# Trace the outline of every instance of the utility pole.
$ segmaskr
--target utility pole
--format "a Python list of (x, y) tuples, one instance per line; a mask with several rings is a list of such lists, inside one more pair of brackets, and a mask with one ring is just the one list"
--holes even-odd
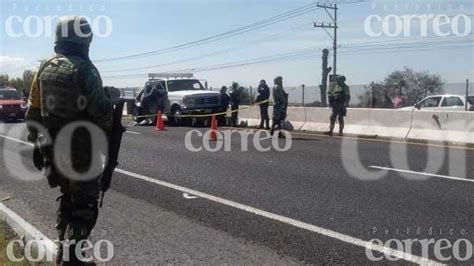
[[(336, 75), (337, 57), (337, 31), (338, 27), (337, 20), (337, 11), (338, 9), (337, 4), (331, 5), (333, 4), (327, 5), (317, 3), (317, 7), (322, 8), (324, 9), (331, 19), (333, 21), (327, 24), (323, 23), (314, 23), (314, 27), (318, 28), (322, 28), (330, 37), (333, 41), (333, 74)], [(333, 35), (332, 35), (327, 31), (327, 27), (333, 29)], [(329, 10), (333, 10), (333, 14), (330, 13)]]
[(253, 89), (251, 85), (249, 88), (249, 92), (250, 104), (252, 104), (256, 101), (253, 100), (255, 100), (253, 96)]
[(465, 99), (465, 111), (468, 111), (468, 104), (469, 88), (469, 79), (466, 79), (466, 84)]
[(305, 104), (304, 98), (305, 96), (305, 84), (300, 85), (302, 86), (302, 105), (304, 108)]
[(370, 85), (371, 88), (370, 93), (370, 101), (369, 106), (371, 109), (374, 108), (374, 94), (373, 96), (375, 84), (373, 81)]

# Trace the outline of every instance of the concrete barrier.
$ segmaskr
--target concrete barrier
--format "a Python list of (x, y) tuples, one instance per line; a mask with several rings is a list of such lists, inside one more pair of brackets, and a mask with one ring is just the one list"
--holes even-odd
[(416, 139), (425, 139), (443, 141), (449, 141), (467, 143), (474, 143), (474, 112), (439, 111), (415, 111), (413, 117), (413, 124), (408, 136), (409, 138)]
[[(345, 133), (352, 134), (371, 136), (402, 138), (469, 143), (474, 143), (474, 112), (446, 111), (412, 111), (404, 110), (382, 109), (349, 108), (345, 123)], [(330, 112), (329, 108), (295, 107), (288, 108), (288, 129), (292, 129), (306, 131), (316, 131), (320, 132), (328, 130)], [(256, 126), (260, 123), (259, 111), (257, 107), (242, 110), (239, 114), (240, 120), (245, 121), (251, 126)], [(268, 111), (272, 114), (272, 106)], [(338, 130), (338, 124), (335, 129)]]

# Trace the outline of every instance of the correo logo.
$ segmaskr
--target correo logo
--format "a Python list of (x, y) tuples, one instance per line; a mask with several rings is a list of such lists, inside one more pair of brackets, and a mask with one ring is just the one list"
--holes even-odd
[(430, 28), (434, 35), (441, 37), (445, 37), (451, 35), (462, 37), (470, 35), (472, 26), (470, 18), (464, 14), (459, 14), (453, 17), (452, 18), (446, 15), (436, 15), (431, 14), (415, 15), (403, 15), (401, 16), (392, 14), (382, 17), (374, 14), (367, 17), (364, 22), (364, 29), (366, 34), (371, 37), (378, 37), (384, 35), (390, 37), (395, 37), (403, 35), (405, 37), (413, 36), (412, 31), (417, 24), (419, 27), (419, 35), (422, 37), (428, 37), (428, 31)]
[[(4, 29), (8, 37), (19, 38), (25, 36), (30, 38), (45, 37), (52, 37), (54, 34), (54, 28), (59, 17), (57, 16), (28, 16), (24, 18), (19, 16), (10, 16), (5, 20)], [(101, 37), (107, 37), (111, 35), (113, 30), (113, 24), (111, 18), (107, 16), (101, 15), (92, 19), (86, 16), (81, 16), (90, 22), (92, 32), (94, 36)], [(81, 36), (86, 35), (80, 31), (80, 25), (75, 26), (74, 28), (76, 35)]]

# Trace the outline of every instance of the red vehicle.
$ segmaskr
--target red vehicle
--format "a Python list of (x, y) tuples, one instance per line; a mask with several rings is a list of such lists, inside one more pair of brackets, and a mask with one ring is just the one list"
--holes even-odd
[(26, 107), (26, 103), (21, 97), (17, 90), (13, 88), (0, 88), (0, 119), (5, 120), (11, 120), (15, 121), (16, 120), (25, 118)]

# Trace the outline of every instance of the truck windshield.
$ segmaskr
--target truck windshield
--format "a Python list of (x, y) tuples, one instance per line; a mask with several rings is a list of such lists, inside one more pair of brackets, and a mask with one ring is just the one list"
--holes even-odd
[(16, 100), (21, 99), (20, 96), (18, 92), (13, 90), (0, 90), (0, 100)]
[(204, 88), (200, 82), (199, 80), (169, 80), (167, 84), (168, 86), (168, 91), (172, 92), (173, 91), (192, 90), (204, 90)]

